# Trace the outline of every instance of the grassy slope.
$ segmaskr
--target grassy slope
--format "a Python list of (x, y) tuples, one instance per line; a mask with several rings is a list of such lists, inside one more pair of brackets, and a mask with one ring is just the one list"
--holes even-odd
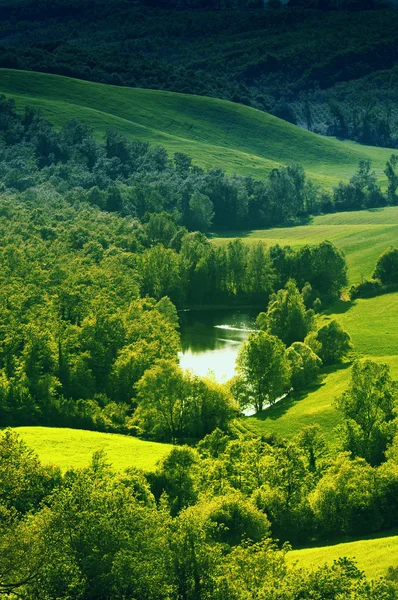
[[(239, 236), (249, 243), (260, 239), (273, 244), (290, 245), (294, 247), (298, 247), (308, 243), (317, 243), (328, 239), (345, 252), (349, 269), (349, 275), (350, 283), (360, 282), (363, 277), (370, 277), (378, 257), (389, 246), (397, 244), (398, 236), (398, 206), (380, 209), (340, 213), (314, 217), (309, 225), (293, 227), (251, 231), (244, 234), (240, 233)], [(235, 237), (233, 233), (228, 233), (222, 237), (214, 238), (214, 243), (223, 244)]]
[(153, 470), (158, 460), (164, 457), (171, 449), (172, 445), (143, 441), (133, 437), (120, 435), (62, 428), (32, 427), (18, 427), (13, 429), (18, 433), (28, 446), (34, 450), (44, 464), (57, 464), (63, 471), (70, 467), (84, 467), (89, 465), (93, 453), (100, 450), (104, 450), (108, 460), (115, 468), (121, 470), (133, 466), (148, 471)]
[(161, 144), (171, 152), (182, 151), (192, 156), (195, 163), (207, 167), (221, 166), (228, 171), (243, 175), (250, 174), (259, 178), (264, 177), (272, 167), (290, 162), (298, 162), (305, 168), (312, 179), (329, 186), (349, 177), (353, 173), (360, 158), (370, 158), (380, 176), (391, 150), (361, 146), (351, 142), (343, 142), (311, 133), (263, 112), (237, 104), (210, 98), (168, 92), (110, 86), (82, 81), (49, 74), (0, 69), (0, 91), (15, 98), (19, 107), (33, 105), (41, 109), (44, 115), (59, 126), (71, 118), (79, 118), (86, 121), (99, 133), (111, 127), (125, 134), (156, 144)]
[(398, 536), (395, 530), (392, 534), (382, 537), (372, 537), (355, 541), (328, 546), (312, 548), (308, 548), (291, 551), (287, 556), (289, 563), (308, 568), (320, 566), (326, 562), (331, 563), (340, 557), (344, 557), (355, 558), (358, 567), (365, 572), (367, 576), (374, 578), (385, 576), (389, 566), (398, 567)]

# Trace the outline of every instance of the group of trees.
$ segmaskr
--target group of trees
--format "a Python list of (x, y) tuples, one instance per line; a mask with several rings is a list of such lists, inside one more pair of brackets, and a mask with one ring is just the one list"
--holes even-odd
[(348, 355), (352, 348), (349, 334), (343, 330), (336, 320), (330, 321), (315, 331), (314, 310), (306, 310), (304, 295), (308, 290), (308, 286), (300, 293), (295, 282), (290, 279), (285, 288), (272, 296), (266, 313), (260, 313), (256, 322), (261, 330), (250, 333), (238, 356), (237, 365), (237, 375), (231, 385), (232, 392), (242, 408), (250, 407), (259, 412), (283, 397), (292, 388), (297, 391), (307, 388), (317, 380), (321, 365), (328, 365), (338, 363)]
[[(290, 278), (294, 277), (300, 287), (305, 289), (308, 306), (317, 309), (338, 298), (347, 281), (347, 267), (343, 254), (330, 242), (304, 246), (297, 250), (288, 247), (272, 246), (268, 248), (263, 242), (257, 242), (247, 245), (240, 239), (233, 240), (224, 246), (215, 246), (201, 233), (190, 233), (183, 236), (178, 250), (173, 248), (175, 237), (168, 242), (163, 234), (163, 244), (157, 244), (143, 251), (139, 265), (142, 281), (142, 292), (158, 299), (167, 294), (178, 306), (223, 303), (250, 303), (254, 305), (262, 305), (268, 301), (273, 291), (282, 288)], [(329, 265), (328, 271), (323, 268), (325, 264)]]
[(173, 223), (154, 222), (162, 241), (170, 243), (173, 236), (160, 232), (163, 226), (177, 234), (177, 226), (208, 233), (211, 228), (240, 230), (251, 227), (267, 227), (290, 222), (309, 215), (337, 210), (351, 210), (397, 204), (397, 157), (393, 154), (384, 169), (389, 183), (387, 194), (382, 193), (369, 161), (361, 161), (357, 171), (348, 183), (340, 183), (331, 194), (308, 180), (302, 167), (294, 165), (273, 169), (266, 181), (255, 180), (250, 177), (227, 176), (221, 168), (206, 171), (192, 164), (191, 157), (177, 151), (171, 159), (163, 147), (151, 147), (146, 143), (130, 140), (111, 130), (107, 131), (102, 142), (97, 142), (87, 124), (77, 121), (70, 121), (58, 132), (33, 109), (27, 108), (23, 114), (17, 114), (13, 101), (0, 96), (0, 135), (2, 142), (0, 157), (0, 178), (2, 191), (23, 192), (45, 185), (66, 196), (72, 203), (78, 201), (86, 202), (108, 212), (117, 212), (124, 216), (132, 216), (148, 222), (153, 214), (168, 214)]
[[(0, 347), (0, 412), (2, 425), (33, 424), (64, 425), (112, 431), (138, 431), (163, 439), (199, 438), (208, 433), (212, 422), (223, 428), (235, 409), (229, 398), (214, 383), (184, 376), (176, 366), (180, 344), (177, 313), (173, 302), (180, 307), (225, 302), (248, 302), (265, 305), (273, 291), (282, 288), (295, 273), (299, 288), (305, 288), (307, 306), (316, 308), (338, 297), (346, 281), (346, 265), (343, 255), (329, 242), (299, 249), (267, 247), (263, 244), (246, 245), (237, 240), (218, 248), (199, 232), (187, 232), (166, 214), (152, 214), (144, 223), (90, 205), (72, 191), (62, 195), (45, 183), (17, 194), (4, 194), (0, 202), (1, 264)], [(154, 375), (155, 362), (164, 359), (185, 393), (175, 401), (181, 422), (175, 431), (159, 421), (153, 422), (149, 399), (144, 399), (138, 384), (147, 371)], [(323, 267), (325, 261), (330, 266), (326, 273)]]

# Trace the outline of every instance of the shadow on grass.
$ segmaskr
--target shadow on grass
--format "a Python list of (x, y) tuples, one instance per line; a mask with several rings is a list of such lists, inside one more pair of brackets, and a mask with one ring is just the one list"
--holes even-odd
[(345, 313), (355, 306), (355, 301), (343, 300), (339, 300), (335, 302), (329, 307), (323, 311), (323, 314), (327, 316), (332, 316), (337, 314), (341, 314)]
[(341, 544), (362, 541), (398, 536), (398, 528), (392, 528), (394, 529), (383, 530), (372, 533), (365, 534), (361, 536), (338, 536), (331, 538), (331, 537), (320, 539), (314, 540), (310, 542), (304, 546), (300, 545), (294, 546), (293, 549), (296, 550), (311, 548), (319, 548), (332, 547)]
[[(305, 226), (310, 225), (313, 221), (313, 216), (307, 216), (299, 217), (291, 221), (283, 223), (269, 227), (260, 227), (255, 230), (229, 230), (213, 231), (208, 233), (208, 238), (245, 238), (260, 230), (265, 232), (272, 230), (294, 228), (300, 226)], [(288, 243), (286, 241), (286, 246)]]
[(228, 238), (226, 239), (233, 238), (244, 238), (248, 237), (253, 234), (255, 230), (246, 230), (242, 231), (230, 230), (227, 230), (223, 231), (213, 231), (208, 233), (208, 237), (211, 239), (216, 238)]
[(347, 369), (353, 364), (350, 362), (346, 362), (337, 366), (335, 365), (322, 369), (321, 374), (317, 383), (304, 391), (296, 392), (292, 392), (286, 397), (273, 406), (269, 407), (258, 413), (248, 418), (255, 419), (260, 421), (264, 421), (268, 419), (273, 420), (277, 420), (283, 416), (291, 408), (296, 404), (307, 397), (310, 394), (320, 389), (326, 385), (326, 379), (329, 374)]

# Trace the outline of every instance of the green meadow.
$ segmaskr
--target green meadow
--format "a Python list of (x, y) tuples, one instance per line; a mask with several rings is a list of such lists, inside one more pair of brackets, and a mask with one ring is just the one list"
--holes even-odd
[(105, 451), (106, 459), (116, 470), (123, 470), (129, 467), (135, 467), (148, 471), (152, 471), (159, 460), (166, 456), (172, 447), (171, 445), (145, 441), (132, 437), (122, 435), (64, 428), (36, 427), (17, 427), (13, 430), (18, 433), (27, 445), (36, 452), (43, 464), (53, 464), (59, 466), (64, 471), (71, 467), (82, 468), (90, 464), (93, 453), (99, 451)]
[(326, 563), (332, 564), (334, 560), (343, 557), (354, 559), (359, 569), (365, 572), (368, 577), (376, 578), (385, 576), (389, 567), (398, 567), (398, 536), (396, 530), (381, 537), (371, 536), (367, 538), (328, 546), (308, 548), (290, 551), (287, 555), (287, 559), (289, 564), (309, 569), (318, 567)]
[(73, 79), (55, 75), (4, 69), (0, 69), (0, 92), (15, 98), (19, 110), (30, 104), (41, 110), (42, 114), (58, 127), (71, 119), (78, 118), (88, 123), (99, 136), (110, 127), (125, 135), (165, 147), (171, 153), (184, 152), (191, 156), (196, 164), (207, 168), (222, 167), (228, 172), (264, 178), (271, 169), (284, 164), (295, 162), (301, 164), (313, 180), (327, 187), (349, 178), (355, 170), (360, 159), (370, 158), (380, 180), (384, 181), (383, 168), (392, 151), (388, 149), (363, 146), (354, 143), (321, 136), (295, 126), (261, 111), (238, 104), (211, 98), (170, 92), (112, 86)]

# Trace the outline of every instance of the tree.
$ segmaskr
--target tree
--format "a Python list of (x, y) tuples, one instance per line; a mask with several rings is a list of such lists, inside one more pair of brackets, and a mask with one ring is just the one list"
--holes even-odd
[(268, 253), (266, 251), (266, 246), (261, 242), (257, 242), (250, 245), (250, 248), (248, 253), (245, 283), (245, 290), (251, 297), (259, 300), (268, 299), (270, 293), (272, 289), (273, 279), (274, 276)]
[(227, 250), (227, 282), (229, 290), (233, 295), (238, 295), (244, 290), (244, 283), (247, 264), (247, 259), (249, 250), (247, 244), (243, 243), (242, 238), (238, 238), (228, 243)]
[(344, 254), (329, 241), (324, 241), (317, 245), (308, 246), (304, 246), (299, 249), (293, 261), (293, 273), (299, 287), (303, 287), (309, 281), (315, 294), (327, 299), (335, 299), (339, 298), (342, 290), (347, 284), (347, 266)]
[(298, 445), (304, 452), (307, 458), (309, 470), (314, 473), (318, 470), (319, 464), (324, 457), (327, 451), (327, 447), (325, 438), (319, 425), (310, 425), (302, 428), (296, 439)]
[(257, 324), (262, 330), (266, 330), (271, 334), (278, 337), (288, 346), (297, 341), (302, 342), (313, 327), (314, 318), (314, 314), (312, 310), (306, 310), (303, 297), (300, 293), (294, 280), (289, 280), (284, 289), (279, 291), (271, 297), (268, 307), (267, 313), (260, 313), (257, 319)]
[(339, 399), (337, 405), (344, 415), (345, 421), (343, 428), (344, 437), (343, 439), (344, 449), (351, 452), (352, 456), (359, 456), (364, 458), (373, 465), (383, 462), (385, 451), (392, 440), (396, 429), (393, 420), (395, 416), (394, 409), (398, 400), (398, 384), (391, 379), (390, 370), (387, 364), (380, 364), (370, 360), (361, 361), (357, 360), (353, 365), (350, 383), (349, 387)]
[(392, 154), (390, 158), (387, 162), (384, 172), (386, 174), (388, 181), (388, 188), (387, 193), (388, 203), (391, 205), (396, 205), (398, 202), (397, 192), (398, 186), (398, 154)]
[(188, 395), (187, 382), (183, 372), (174, 361), (161, 359), (153, 367), (147, 370), (136, 386), (139, 405), (135, 415), (136, 420), (146, 434), (156, 439), (173, 440), (183, 436), (186, 431), (188, 420), (187, 399)]
[(280, 339), (263, 331), (250, 333), (246, 341), (241, 348), (237, 360), (237, 367), (238, 379), (244, 390), (244, 396), (240, 398), (243, 406), (252, 406), (258, 413), (268, 404), (272, 404), (281, 396), (288, 391), (290, 382), (290, 369), (286, 354), (286, 347)]
[(333, 320), (320, 328), (317, 332), (313, 332), (308, 335), (305, 340), (305, 344), (309, 346), (319, 357), (325, 365), (333, 364), (341, 361), (351, 351), (352, 347), (351, 339), (348, 333), (343, 329), (338, 321)]
[(301, 342), (294, 342), (287, 350), (287, 358), (290, 364), (291, 372), (291, 382), (293, 389), (298, 390), (306, 389), (317, 380), (322, 362), (321, 360), (309, 346)]
[(207, 195), (201, 193), (197, 190), (195, 190), (192, 195), (189, 201), (189, 226), (191, 229), (206, 232), (211, 228), (214, 216), (213, 203)]
[(351, 460), (347, 455), (341, 454), (310, 494), (309, 499), (319, 530), (326, 535), (333, 535), (337, 533), (349, 535), (359, 535), (378, 530), (382, 522), (378, 499), (376, 471), (362, 459), (358, 458)]
[(210, 433), (217, 428), (226, 429), (236, 412), (230, 393), (225, 387), (211, 380), (192, 375), (189, 371), (183, 371), (174, 361), (158, 360), (152, 368), (147, 370), (136, 386), (139, 405), (134, 418), (146, 435), (162, 440), (166, 439), (173, 441), (180, 437), (200, 438)]
[(383, 254), (379, 257), (373, 274), (373, 278), (378, 279), (385, 285), (398, 283), (398, 248), (389, 248), (383, 252)]
[(245, 540), (249, 540), (253, 542), (258, 542), (270, 533), (270, 524), (265, 514), (261, 511), (241, 493), (237, 491), (235, 491), (213, 498), (205, 497), (202, 501), (202, 507), (199, 503), (198, 508), (199, 510), (201, 507), (212, 527), (212, 531), (211, 536), (214, 540), (223, 544), (227, 544), (232, 547), (241, 544)]

